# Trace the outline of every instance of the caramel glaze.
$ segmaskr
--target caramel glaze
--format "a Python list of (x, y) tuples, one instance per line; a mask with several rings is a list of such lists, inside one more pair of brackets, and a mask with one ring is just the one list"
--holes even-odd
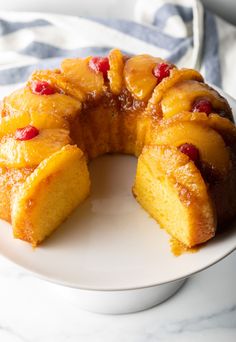
[[(216, 235), (224, 232), (228, 228), (227, 225), (235, 216), (236, 206), (235, 195), (236, 173), (236, 156), (232, 151), (231, 155), (232, 167), (231, 171), (227, 177), (223, 178), (219, 173), (212, 169), (210, 165), (203, 164), (199, 166), (200, 171), (204, 180), (207, 184), (209, 193), (214, 203), (215, 209), (217, 213), (217, 226)], [(179, 256), (185, 253), (193, 253), (197, 252), (207, 244), (209, 243), (209, 241), (191, 248), (188, 247), (179, 241), (172, 237), (170, 239), (170, 245), (171, 251), (175, 256)]]
[(174, 256), (179, 256), (185, 253), (195, 253), (199, 251), (199, 249), (203, 247), (206, 243), (190, 248), (185, 245), (176, 239), (172, 237), (170, 239), (170, 247), (171, 251)]
[(83, 151), (87, 156), (89, 160), (105, 153), (123, 153), (139, 155), (141, 146), (135, 152), (136, 140), (137, 136), (136, 133), (137, 123), (141, 116), (145, 118), (143, 114), (147, 104), (146, 102), (135, 99), (129, 91), (124, 88), (119, 96), (117, 96), (106, 90), (102, 96), (98, 99), (89, 99), (83, 103), (82, 109), (77, 118), (73, 122), (71, 126), (71, 138)]
[(5, 220), (11, 223), (11, 217), (10, 213), (11, 199), (13, 195), (14, 197), (14, 191), (17, 190), (18, 186), (24, 182), (29, 175), (33, 172), (34, 168), (29, 168), (15, 169), (11, 168), (1, 167), (0, 170), (0, 205), (1, 219)]
[[(231, 172), (223, 179), (216, 179), (213, 177), (212, 181), (208, 176), (209, 191), (214, 201), (218, 219), (218, 227), (223, 225), (227, 223), (232, 220), (235, 216), (236, 206), (235, 195), (236, 173), (236, 157), (235, 152), (231, 151), (231, 161), (232, 163), (231, 168)], [(221, 195), (224, 194), (224, 196)]]

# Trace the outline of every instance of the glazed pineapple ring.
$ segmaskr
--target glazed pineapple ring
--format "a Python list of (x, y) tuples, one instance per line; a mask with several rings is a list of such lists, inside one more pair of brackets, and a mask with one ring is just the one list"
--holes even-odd
[(35, 167), (40, 164), (40, 162), (47, 158), (54, 153), (59, 150), (64, 146), (71, 143), (71, 140), (69, 136), (69, 131), (64, 129), (41, 129), (39, 134), (32, 139), (28, 140), (19, 140), (12, 136), (5, 136), (1, 139), (0, 144), (0, 166), (4, 166), (8, 168), (16, 168)]
[(52, 233), (71, 212), (78, 205), (89, 195), (90, 183), (87, 167), (87, 161), (105, 153), (128, 153), (138, 156), (138, 166), (133, 192), (138, 202), (165, 228), (168, 233), (189, 247), (205, 242), (214, 236), (218, 222), (232, 219), (236, 214), (236, 200), (234, 195), (236, 188), (236, 129), (232, 121), (232, 113), (227, 101), (214, 90), (205, 84), (202, 77), (197, 71), (190, 69), (181, 69), (161, 59), (146, 55), (130, 57), (124, 56), (116, 49), (111, 51), (107, 57), (95, 57), (67, 59), (62, 62), (61, 69), (34, 72), (24, 88), (14, 92), (4, 99), (2, 107), (2, 118), (0, 122), (0, 203), (0, 217), (12, 223), (14, 236), (31, 243), (34, 247)]

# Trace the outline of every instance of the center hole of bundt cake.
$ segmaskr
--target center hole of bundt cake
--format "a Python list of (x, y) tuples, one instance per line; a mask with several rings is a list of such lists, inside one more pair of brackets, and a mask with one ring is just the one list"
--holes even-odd
[(115, 214), (119, 213), (123, 214), (129, 212), (132, 206), (137, 204), (132, 195), (132, 187), (134, 182), (137, 163), (137, 158), (130, 156), (118, 154), (110, 155), (108, 154), (95, 159), (89, 163), (89, 168), (92, 186), (91, 187), (91, 192), (90, 199), (92, 207), (92, 211), (98, 213), (106, 213)]

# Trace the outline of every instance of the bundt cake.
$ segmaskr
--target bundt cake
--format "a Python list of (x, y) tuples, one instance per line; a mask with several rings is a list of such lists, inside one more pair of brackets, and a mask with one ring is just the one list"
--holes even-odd
[(173, 237), (189, 247), (200, 244), (214, 237), (217, 228), (234, 217), (236, 213), (236, 131), (230, 106), (218, 92), (207, 85), (197, 70), (187, 69), (180, 69), (164, 60), (147, 55), (125, 56), (118, 50), (114, 48), (107, 57), (95, 57), (66, 59), (61, 63), (61, 69), (37, 71), (32, 74), (24, 88), (15, 91), (2, 100), (0, 127), (0, 218), (11, 223), (14, 236), (36, 246), (52, 233), (90, 193), (90, 183), (87, 165), (88, 161), (105, 153), (124, 153), (138, 156), (137, 171), (132, 193), (144, 209)]

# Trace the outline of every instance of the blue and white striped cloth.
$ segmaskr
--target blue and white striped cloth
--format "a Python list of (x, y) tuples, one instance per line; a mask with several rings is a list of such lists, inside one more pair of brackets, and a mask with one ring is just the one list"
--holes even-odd
[(139, 0), (135, 8), (135, 21), (130, 21), (109, 19), (77, 17), (37, 13), (7, 12), (0, 12), (0, 86), (23, 82), (35, 68), (54, 68), (59, 66), (60, 60), (66, 57), (71, 57), (91, 55), (106, 55), (111, 48), (116, 47), (129, 54), (147, 53), (164, 58), (180, 66), (199, 69), (204, 75), (207, 81), (220, 87), (236, 98), (236, 89), (234, 85), (236, 78), (236, 68), (234, 64), (236, 57), (236, 28), (228, 23), (205, 10), (199, 0)]

